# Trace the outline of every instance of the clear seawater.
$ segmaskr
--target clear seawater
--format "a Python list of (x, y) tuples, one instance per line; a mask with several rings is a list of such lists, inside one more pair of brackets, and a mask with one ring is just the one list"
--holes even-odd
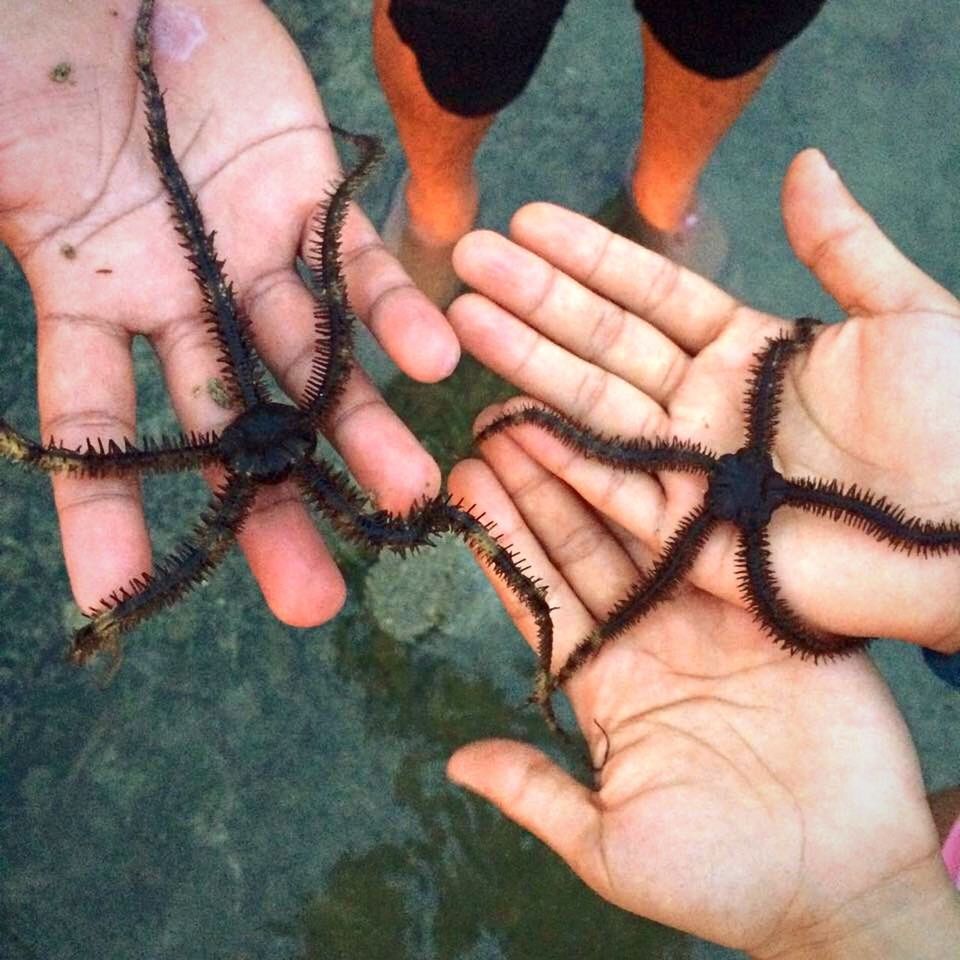
[[(462, 547), (452, 542), (405, 562), (336, 547), (351, 586), (342, 616), (320, 630), (294, 630), (272, 620), (240, 558), (233, 555), (206, 587), (134, 635), (121, 668), (107, 684), (60, 661), (73, 613), (47, 482), (0, 463), (0, 958), (20, 960), (223, 960), (293, 958), (387, 960), (559, 960), (566, 957), (716, 958), (728, 953), (623, 913), (596, 898), (538, 843), (444, 779), (443, 762), (455, 746), (484, 735), (520, 736), (554, 750), (536, 717), (519, 709), (528, 689), (532, 660)], [(944, 0), (834, 0), (791, 48), (719, 151), (704, 180), (704, 195), (730, 231), (733, 256), (721, 281), (739, 296), (781, 315), (840, 314), (789, 252), (779, 219), (779, 184), (790, 158), (805, 145), (819, 145), (896, 243), (947, 287), (960, 291), (960, 44), (960, 5)], [(483, 224), (503, 230), (511, 211), (526, 200), (548, 198), (590, 213), (616, 189), (637, 131), (641, 91), (635, 20), (626, 0), (572, 0), (539, 72), (525, 95), (500, 117), (478, 160), (484, 189)], [(271, 4), (294, 35), (319, 82), (329, 115), (344, 126), (381, 133), (392, 151), (386, 169), (364, 202), (376, 218), (401, 170), (391, 123), (369, 61), (368, 0), (285, 0)], [(913, 651), (887, 642), (875, 654), (909, 716), (931, 789), (960, 781), (960, 700), (927, 675)], [(364, 352), (397, 407), (446, 465), (465, 450), (471, 416), (503, 387), (466, 363), (454, 384), (420, 388), (392, 378), (388, 366), (368, 347)], [(28, 292), (11, 259), (0, 261), (0, 319), (5, 357), (0, 409), (8, 420), (35, 429), (33, 325)], [(149, 482), (146, 493), (158, 550), (177, 542), (205, 497), (196, 477)], [(136, 358), (144, 429), (170, 422), (149, 350), (140, 344)]]

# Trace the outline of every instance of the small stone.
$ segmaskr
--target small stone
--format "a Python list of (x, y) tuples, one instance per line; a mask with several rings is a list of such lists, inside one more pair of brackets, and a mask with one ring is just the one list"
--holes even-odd
[(409, 643), (435, 629), (442, 634), (469, 635), (479, 614), (496, 606), (468, 549), (454, 537), (445, 537), (428, 549), (405, 558), (385, 552), (370, 569), (365, 580), (365, 600), (379, 627), (398, 641)]
[(231, 396), (220, 378), (209, 378), (206, 384), (207, 393), (216, 404), (224, 409), (232, 409), (234, 406)]
[(66, 61), (61, 61), (52, 68), (49, 74), (49, 78), (56, 83), (76, 82), (71, 80), (72, 74), (72, 65)]

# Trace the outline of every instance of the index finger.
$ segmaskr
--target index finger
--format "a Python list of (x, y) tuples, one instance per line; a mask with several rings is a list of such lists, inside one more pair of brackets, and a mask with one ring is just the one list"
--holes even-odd
[(552, 204), (537, 202), (522, 207), (511, 220), (510, 233), (514, 239), (581, 283), (647, 321), (689, 354), (695, 354), (712, 342), (733, 319), (742, 306), (740, 302), (706, 279), (639, 245), (619, 236), (586, 217)]
[(353, 204), (344, 224), (342, 238), (343, 267), (351, 302), (358, 315), (394, 362), (410, 377), (421, 382), (434, 382), (449, 376), (456, 366), (460, 356), (458, 340), (443, 314), (413, 283), (398, 261), (388, 252), (375, 229), (360, 208)]

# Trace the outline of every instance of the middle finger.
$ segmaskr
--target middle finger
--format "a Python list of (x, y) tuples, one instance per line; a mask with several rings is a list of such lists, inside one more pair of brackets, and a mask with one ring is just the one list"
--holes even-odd
[(570, 352), (485, 297), (469, 293), (451, 304), (448, 316), (463, 345), (477, 360), (527, 393), (583, 423), (606, 432), (648, 436), (667, 432), (668, 417), (664, 409), (652, 398), (622, 378)]
[[(354, 364), (335, 409), (328, 412), (325, 425), (330, 440), (343, 457), (360, 486), (375, 496), (378, 506), (393, 512), (404, 512), (420, 497), (434, 495), (439, 487), (439, 469), (407, 427), (389, 408), (360, 367)], [(315, 299), (291, 267), (246, 283), (242, 307), (247, 311), (258, 351), (288, 396), (300, 399), (311, 373), (317, 342), (314, 315)]]

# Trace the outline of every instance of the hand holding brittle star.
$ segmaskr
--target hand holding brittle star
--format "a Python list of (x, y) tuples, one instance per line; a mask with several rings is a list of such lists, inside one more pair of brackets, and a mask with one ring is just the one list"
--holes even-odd
[[(595, 790), (583, 785), (529, 745), (499, 740), (471, 744), (455, 752), (447, 768), (452, 780), (478, 793), (549, 845), (598, 894), (627, 910), (771, 960), (946, 960), (960, 936), (960, 904), (943, 867), (915, 753), (895, 704), (869, 660), (861, 654), (819, 665), (784, 654), (759, 630), (745, 611), (687, 585), (675, 600), (654, 611), (585, 667), (566, 687), (597, 762), (605, 759)], [(557, 649), (568, 647), (610, 599), (609, 583), (629, 576), (634, 562), (608, 530), (596, 532), (598, 558), (567, 568), (554, 615)], [(537, 485), (544, 519), (573, 544), (595, 520), (577, 496), (503, 435), (490, 440), (490, 460), (500, 483)], [(493, 477), (475, 477), (468, 487), (508, 525), (511, 506)]]
[[(221, 429), (236, 413), (219, 407), (204, 386), (218, 375), (217, 353), (200, 320), (201, 300), (170, 226), (170, 214), (145, 142), (142, 103), (130, 55), (136, 0), (45, 9), (33, 4), (0, 7), (0, 37), (16, 45), (16, 58), (0, 56), (0, 129), (0, 240), (9, 245), (27, 275), (38, 316), (39, 384), (42, 436), (77, 446), (87, 437), (136, 437), (131, 339), (146, 335), (159, 358), (176, 413), (187, 431)], [(289, 36), (261, 2), (241, 0), (228, 5), (158, 2), (158, 71), (171, 104), (172, 140), (217, 232), (217, 246), (253, 326), (256, 343), (285, 388), (298, 395), (309, 373), (314, 335), (313, 300), (295, 270), (295, 258), (307, 248), (314, 209), (341, 176), (333, 141), (311, 77)], [(67, 565), (76, 599), (84, 610), (150, 566), (149, 541), (136, 481), (56, 477), (54, 487)], [(413, 288), (356, 209), (344, 225), (344, 259), (353, 304), (400, 366), (419, 380), (435, 380), (451, 372), (458, 355), (457, 342), (439, 312)], [(313, 625), (335, 614), (343, 599), (344, 583), (298, 495), (281, 486), (259, 497), (239, 540), (272, 610), (290, 624)], [(330, 436), (363, 486), (377, 491), (381, 506), (398, 512), (439, 486), (437, 467), (362, 374), (353, 373)]]
[[(939, 960), (951, 955), (960, 936), (960, 904), (944, 869), (910, 738), (887, 690), (862, 654), (817, 665), (779, 650), (742, 609), (732, 570), (731, 544), (720, 542), (703, 555), (673, 601), (653, 610), (570, 678), (565, 689), (600, 767), (597, 789), (591, 791), (527, 745), (495, 740), (463, 747), (449, 760), (449, 777), (488, 799), (554, 849), (598, 894), (631, 911), (747, 951), (752, 957), (782, 960)], [(450, 315), (467, 348), (539, 398), (606, 433), (683, 435), (724, 451), (739, 447), (746, 368), (779, 324), (573, 214), (539, 205), (518, 214), (513, 235), (548, 262), (484, 233), (463, 240), (455, 258), (465, 279), (536, 329), (472, 294), (455, 304)], [(785, 213), (795, 248), (844, 304), (868, 315), (819, 334), (813, 352), (795, 358), (776, 451), (790, 474), (807, 471), (865, 483), (915, 506), (918, 513), (957, 517), (960, 444), (936, 412), (955, 400), (960, 320), (956, 302), (898, 255), (852, 201), (816, 153), (795, 160), (786, 184)], [(525, 426), (493, 435), (480, 450), (485, 462), (465, 461), (450, 475), (450, 490), (479, 503), (550, 585), (557, 665), (651, 563), (679, 518), (703, 495), (688, 476), (664, 475), (664, 494), (649, 476), (617, 474), (575, 456), (545, 433)], [(796, 560), (797, 543), (826, 536), (829, 550), (846, 552), (834, 571), (870, 553), (873, 543), (845, 527), (785, 513), (774, 542), (784, 549), (783, 585), (813, 591), (803, 614), (828, 628), (852, 631), (843, 606), (852, 602), (858, 624), (878, 605), (871, 623), (898, 623), (909, 639), (950, 650), (958, 635), (949, 600), (956, 558), (909, 558), (878, 545), (862, 596), (849, 581), (828, 585)], [(915, 601), (906, 620), (878, 588), (904, 561)], [(536, 642), (524, 612), (501, 590), (501, 597), (532, 646)], [(924, 575), (940, 579), (928, 593), (921, 589)], [(872, 467), (858, 455), (875, 449)], [(821, 544), (816, 560), (831, 562)], [(860, 254), (866, 267), (851, 273)]]
[[(744, 306), (707, 282), (571, 213), (535, 204), (517, 214), (511, 229), (526, 251), (496, 236), (477, 232), (461, 243), (455, 260), (465, 280), (490, 300), (472, 294), (454, 303), (449, 316), (467, 350), (538, 399), (606, 435), (683, 438), (721, 453), (736, 450), (743, 441), (743, 392), (755, 352), (784, 325), (775, 318)], [(851, 315), (843, 324), (819, 330), (814, 345), (789, 366), (773, 457), (784, 476), (834, 479), (871, 490), (925, 519), (941, 521), (960, 519), (960, 430), (945, 412), (956, 408), (960, 393), (960, 303), (901, 256), (852, 199), (819, 155), (810, 150), (794, 161), (784, 189), (784, 217), (796, 252)], [(960, 579), (958, 557), (907, 555), (842, 524), (785, 509), (775, 515), (770, 527), (774, 567), (786, 602), (819, 629), (855, 636), (890, 635), (948, 652), (960, 646), (960, 616), (953, 601)], [(686, 474), (621, 474), (584, 459), (533, 427), (512, 428), (514, 439), (622, 529), (657, 551), (703, 495), (703, 482)], [(735, 571), (736, 537), (726, 524), (715, 532), (690, 571), (692, 582), (722, 598), (742, 604)], [(574, 551), (583, 562), (591, 544), (580, 541)], [(532, 501), (537, 494), (524, 488), (517, 496)]]

